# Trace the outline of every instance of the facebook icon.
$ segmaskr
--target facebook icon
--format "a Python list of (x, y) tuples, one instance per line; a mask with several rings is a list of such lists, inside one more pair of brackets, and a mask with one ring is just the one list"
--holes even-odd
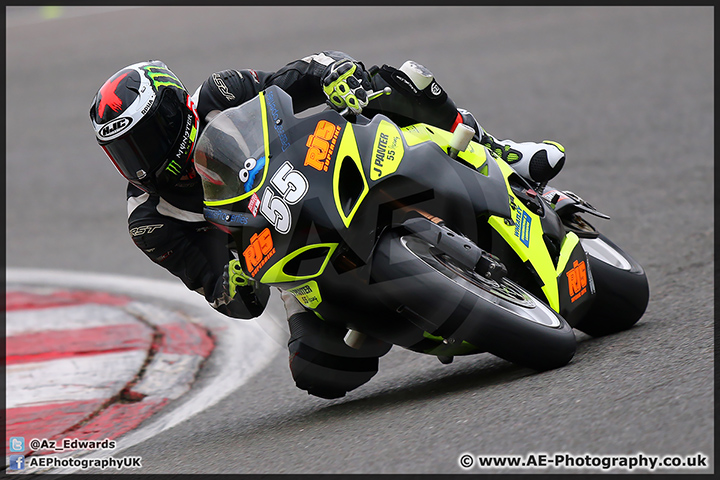
[(23, 470), (25, 467), (24, 455), (11, 455), (9, 461), (9, 468), (12, 470)]

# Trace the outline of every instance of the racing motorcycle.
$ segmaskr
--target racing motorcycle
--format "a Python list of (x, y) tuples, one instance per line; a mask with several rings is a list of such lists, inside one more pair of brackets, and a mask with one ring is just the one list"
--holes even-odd
[[(631, 328), (644, 313), (650, 293), (643, 267), (581, 216), (587, 214), (608, 218), (574, 193), (543, 185), (530, 185), (508, 165), (470, 137), (463, 124), (452, 133), (423, 123), (401, 128), (382, 114), (369, 118), (329, 109), (300, 117), (294, 114), (290, 95), (273, 85), (245, 104), (219, 113), (210, 121), (196, 144), (195, 163), (203, 181), (206, 219), (232, 235), (245, 274), (255, 281), (287, 291), (322, 320), (347, 328), (346, 344), (356, 347), (369, 338), (437, 357), (446, 364), (455, 356), (487, 352), (514, 363), (540, 371), (565, 366), (577, 350), (573, 327), (595, 337)], [(371, 92), (370, 99), (390, 92)]]

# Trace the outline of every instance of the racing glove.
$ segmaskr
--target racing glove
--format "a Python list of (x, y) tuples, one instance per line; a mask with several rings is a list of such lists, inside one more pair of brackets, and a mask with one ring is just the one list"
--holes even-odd
[(247, 319), (259, 316), (263, 312), (269, 296), (269, 288), (258, 284), (244, 273), (239, 260), (234, 259), (225, 265), (222, 277), (218, 279), (213, 296), (214, 300), (210, 305), (223, 314), (233, 317)]
[(333, 63), (329, 65), (324, 74), (322, 80), (322, 87), (330, 105), (337, 110), (348, 108), (355, 114), (361, 113), (363, 108), (368, 105), (368, 98), (367, 91), (370, 91), (372, 87), (369, 75), (361, 64), (348, 59), (344, 59)]

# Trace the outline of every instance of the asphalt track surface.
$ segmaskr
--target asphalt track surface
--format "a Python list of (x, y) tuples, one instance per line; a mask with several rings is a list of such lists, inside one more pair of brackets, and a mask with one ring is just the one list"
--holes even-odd
[[(380, 372), (370, 383), (333, 402), (314, 398), (293, 387), (285, 354), (279, 353), (261, 373), (208, 410), (122, 453), (143, 456), (143, 473), (461, 473), (459, 455), (525, 455), (532, 453), (687, 455), (702, 453), (710, 457), (709, 473), (714, 471), (713, 320), (714, 316), (713, 7), (452, 7), (376, 7), (158, 8), (91, 11), (66, 7), (59, 17), (40, 21), (25, 9), (7, 11), (7, 178), (7, 264), (11, 267), (111, 273), (166, 280), (173, 278), (146, 259), (133, 245), (126, 231), (123, 181), (95, 144), (87, 114), (91, 98), (105, 79), (125, 65), (149, 58), (162, 58), (192, 90), (212, 72), (227, 68), (275, 69), (292, 60), (325, 49), (343, 50), (368, 64), (400, 64), (409, 57), (425, 64), (460, 106), (473, 110), (489, 133), (516, 141), (554, 139), (566, 145), (568, 162), (555, 185), (575, 191), (613, 218), (595, 224), (645, 266), (650, 281), (651, 301), (644, 318), (631, 331), (595, 340), (581, 334), (575, 359), (563, 369), (537, 374), (488, 355), (460, 358), (447, 367), (434, 359), (395, 348), (381, 360)], [(469, 472), (523, 471), (473, 468)], [(601, 472), (572, 469), (563, 472)]]

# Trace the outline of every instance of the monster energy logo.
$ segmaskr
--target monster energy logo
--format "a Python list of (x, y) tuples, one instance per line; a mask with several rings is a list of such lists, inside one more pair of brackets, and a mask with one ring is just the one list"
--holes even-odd
[(174, 160), (170, 162), (170, 164), (165, 169), (173, 174), (177, 175), (180, 173), (181, 169), (180, 165)]
[(152, 81), (156, 91), (161, 86), (174, 86), (178, 88), (184, 89), (183, 85), (177, 77), (169, 70), (163, 67), (155, 66), (147, 66), (143, 67)]

